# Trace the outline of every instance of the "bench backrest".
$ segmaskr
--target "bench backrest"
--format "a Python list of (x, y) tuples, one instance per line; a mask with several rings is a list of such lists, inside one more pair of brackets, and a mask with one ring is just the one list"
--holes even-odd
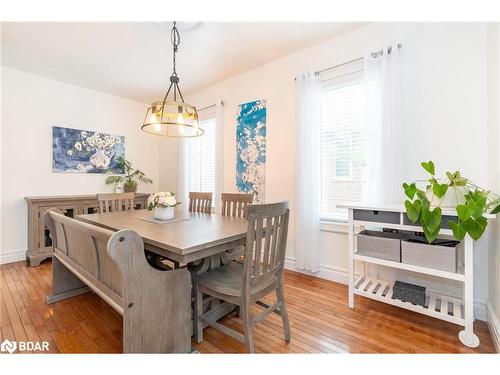
[(65, 216), (59, 213), (52, 211), (47, 211), (44, 215), (44, 222), (50, 230), (53, 242), (55, 256), (86, 278), (93, 285), (100, 290), (110, 299), (121, 306), (123, 305), (123, 279), (122, 274), (116, 263), (109, 255), (107, 249), (108, 242), (115, 232), (79, 221)]

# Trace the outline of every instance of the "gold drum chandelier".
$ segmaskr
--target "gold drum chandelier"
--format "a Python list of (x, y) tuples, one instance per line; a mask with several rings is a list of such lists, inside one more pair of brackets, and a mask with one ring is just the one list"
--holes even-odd
[[(163, 100), (154, 102), (148, 109), (141, 129), (148, 133), (168, 137), (181, 138), (185, 138), (201, 136), (205, 132), (199, 127), (198, 113), (195, 106), (185, 103), (179, 87), (179, 78), (176, 71), (176, 55), (180, 41), (180, 35), (174, 21), (171, 33), (171, 40), (173, 47), (173, 72), (170, 78), (170, 85)], [(170, 98), (169, 93), (173, 93)]]

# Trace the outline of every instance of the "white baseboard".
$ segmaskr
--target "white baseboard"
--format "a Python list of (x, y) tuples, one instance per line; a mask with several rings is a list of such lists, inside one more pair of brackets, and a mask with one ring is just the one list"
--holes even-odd
[[(328, 266), (320, 265), (320, 271), (314, 273), (309, 271), (303, 270), (298, 270), (296, 266), (296, 260), (289, 258), (285, 258), (285, 269), (313, 276), (347, 285), (348, 283), (348, 270), (346, 269)], [(476, 300), (474, 302), (474, 317), (479, 320), (486, 321), (487, 319), (487, 312), (486, 301)], [(455, 296), (455, 298), (461, 298), (456, 296)]]
[(26, 259), (26, 250), (22, 250), (20, 251), (14, 251), (6, 253), (0, 253), (0, 265), (5, 264), (22, 261)]
[(296, 262), (294, 259), (286, 258), (285, 261), (285, 269), (309, 275), (328, 280), (344, 284), (348, 284), (348, 270), (341, 268), (336, 268), (328, 266), (320, 266), (320, 271), (314, 273), (309, 271), (303, 270), (298, 270), (296, 266)]
[(493, 340), (498, 354), (499, 352), (500, 354), (500, 323), (489, 301), (488, 301), (486, 305), (487, 319), (488, 326)]

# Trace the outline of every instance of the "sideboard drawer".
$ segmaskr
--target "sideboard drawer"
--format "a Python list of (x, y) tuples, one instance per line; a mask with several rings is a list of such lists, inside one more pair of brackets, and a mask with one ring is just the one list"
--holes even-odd
[(379, 222), (395, 224), (400, 224), (400, 212), (384, 211), (367, 210), (353, 209), (353, 219), (358, 221)]

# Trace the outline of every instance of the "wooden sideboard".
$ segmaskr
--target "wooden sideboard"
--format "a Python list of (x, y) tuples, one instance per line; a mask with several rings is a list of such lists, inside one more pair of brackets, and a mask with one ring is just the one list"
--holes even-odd
[[(82, 214), (90, 214), (99, 212), (99, 205), (96, 194), (91, 195), (53, 196), (24, 197), (28, 204), (28, 245), (27, 256), (30, 266), (38, 266), (43, 260), (52, 256), (52, 240), (49, 235), (49, 231), (42, 221), (42, 217), (44, 212), (51, 209), (56, 209), (60, 211), (65, 215), (71, 217)], [(140, 193), (136, 193), (134, 200), (134, 209), (142, 209), (146, 208), (149, 194)]]

